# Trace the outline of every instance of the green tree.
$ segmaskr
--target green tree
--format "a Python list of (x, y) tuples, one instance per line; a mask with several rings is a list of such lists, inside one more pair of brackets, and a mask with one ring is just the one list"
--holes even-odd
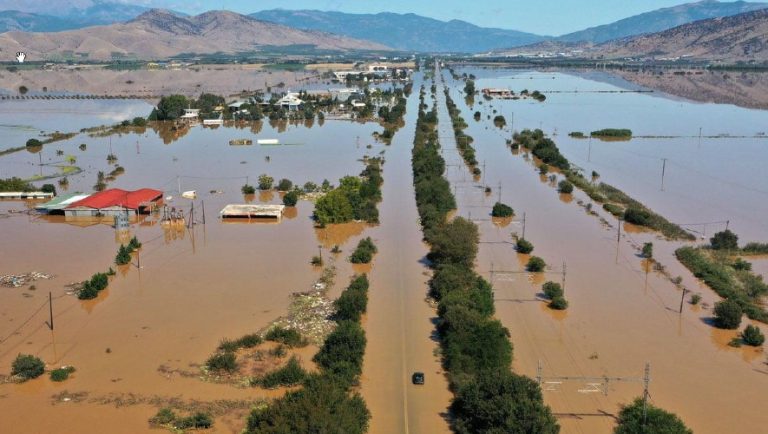
[(210, 370), (214, 371), (233, 372), (237, 370), (239, 366), (238, 365), (235, 354), (231, 352), (225, 352), (223, 353), (218, 353), (213, 355), (206, 361), (206, 365)]
[(557, 297), (562, 297), (564, 293), (562, 288), (560, 284), (552, 281), (548, 281), (542, 286), (542, 290), (546, 297), (551, 300), (555, 299)]
[(634, 207), (628, 207), (624, 212), (624, 220), (635, 225), (646, 226), (648, 225), (650, 217), (650, 213), (646, 210)]
[(724, 230), (726, 231), (717, 232), (710, 240), (711, 247), (715, 250), (734, 250), (738, 249), (738, 236), (730, 230)]
[(529, 241), (523, 238), (519, 238), (516, 243), (516, 249), (518, 253), (525, 254), (529, 254), (533, 251), (534, 247), (533, 244)]
[(256, 190), (254, 186), (247, 184), (246, 184), (242, 186), (241, 189), (242, 194), (246, 195), (250, 195), (255, 194)]
[(189, 106), (190, 104), (189, 100), (183, 95), (162, 96), (157, 106), (156, 113), (157, 120), (174, 120), (179, 118)]
[(147, 120), (143, 117), (134, 117), (132, 121), (132, 125), (135, 127), (145, 127), (147, 124)]
[(36, 378), (43, 374), (45, 370), (45, 364), (41, 359), (35, 356), (31, 355), (18, 354), (12, 365), (11, 376), (18, 376), (25, 381), (27, 380)]
[(764, 335), (759, 328), (750, 324), (745, 329), (741, 334), (742, 338), (747, 345), (754, 346), (760, 346), (764, 343), (765, 339)]
[(370, 263), (372, 259), (374, 254), (377, 253), (377, 249), (371, 238), (369, 237), (360, 240), (355, 250), (350, 257), (350, 262), (359, 264), (362, 263)]
[(493, 207), (491, 213), (493, 217), (510, 217), (514, 215), (514, 210), (509, 206), (505, 204), (500, 202), (496, 202)]
[(566, 180), (561, 180), (558, 184), (558, 189), (559, 193), (566, 194), (570, 194), (572, 193), (574, 188), (573, 184)]
[(515, 374), (504, 369), (497, 369), (480, 373), (458, 387), (451, 409), (455, 417), (454, 429), (457, 434), (493, 434), (497, 433), (518, 434), (556, 434), (560, 431), (557, 422), (550, 410), (543, 402), (541, 391), (537, 383), (526, 377)]
[(318, 199), (315, 205), (314, 216), (317, 222), (321, 225), (350, 222), (354, 217), (354, 210), (346, 194), (340, 189), (334, 189)]
[(545, 261), (541, 258), (536, 256), (532, 256), (526, 265), (526, 270), (530, 272), (541, 272), (545, 270), (546, 265)]
[(266, 174), (263, 174), (259, 176), (258, 181), (258, 185), (260, 190), (268, 190), (272, 189), (273, 184), (274, 180), (272, 177)]
[(632, 404), (624, 406), (620, 411), (617, 425), (614, 430), (614, 434), (648, 434), (652, 433), (665, 434), (692, 434), (693, 432), (675, 415), (666, 411), (656, 407), (649, 403), (644, 405), (643, 400), (638, 397)]
[(290, 179), (282, 178), (278, 183), (277, 190), (281, 191), (286, 192), (292, 189), (293, 185), (292, 181), (288, 180)]
[(728, 299), (727, 299), (715, 304), (714, 312), (715, 318), (715, 323), (718, 328), (729, 329), (737, 329), (741, 322), (743, 312), (741, 307), (738, 302)]
[(568, 305), (568, 304), (567, 300), (563, 297), (562, 296), (558, 296), (553, 298), (552, 299), (548, 305), (551, 308), (555, 310), (563, 310), (567, 309)]
[(54, 185), (52, 184), (43, 184), (41, 188), (41, 192), (52, 193), (55, 197), (56, 193), (56, 189)]
[(115, 263), (118, 265), (125, 265), (131, 263), (131, 255), (132, 249), (129, 247), (121, 244), (121, 245), (115, 258)]
[(296, 206), (297, 203), (299, 199), (299, 193), (295, 190), (291, 190), (286, 193), (283, 197), (283, 205), (291, 207)]
[(39, 140), (34, 138), (30, 138), (32, 139), (27, 140), (25, 145), (29, 148), (37, 148), (42, 146), (44, 144)]
[(461, 217), (457, 217), (449, 223), (445, 224), (436, 230), (430, 240), (432, 244), (429, 255), (429, 259), (438, 264), (449, 263), (453, 263), (463, 265), (469, 267), (473, 266), (475, 258), (477, 253), (479, 240), (479, 234), (477, 226), (472, 222)]

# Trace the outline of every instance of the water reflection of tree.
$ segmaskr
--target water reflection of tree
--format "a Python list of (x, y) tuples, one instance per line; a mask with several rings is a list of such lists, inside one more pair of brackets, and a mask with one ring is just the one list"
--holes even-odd
[(158, 121), (156, 122), (151, 122), (150, 125), (153, 131), (162, 139), (164, 144), (168, 145), (178, 140), (190, 132), (190, 126), (186, 124), (177, 124), (171, 121)]

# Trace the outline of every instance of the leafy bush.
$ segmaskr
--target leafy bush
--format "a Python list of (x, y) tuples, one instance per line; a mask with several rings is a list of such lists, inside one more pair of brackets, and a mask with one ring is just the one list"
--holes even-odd
[(182, 429), (187, 429), (191, 428), (200, 429), (206, 429), (210, 428), (213, 424), (213, 420), (209, 414), (198, 412), (193, 415), (182, 419), (176, 419), (175, 424), (177, 428)]
[(64, 381), (69, 378), (69, 375), (75, 371), (75, 367), (68, 366), (68, 367), (54, 369), (54, 370), (50, 371), (50, 379), (55, 382), (60, 382)]
[(307, 379), (303, 388), (289, 393), (267, 406), (254, 409), (249, 416), (245, 430), (245, 434), (320, 433), (364, 434), (367, 430), (370, 413), (358, 393), (349, 394), (345, 384), (339, 382), (334, 375), (314, 375)]
[(105, 289), (108, 285), (108, 275), (105, 273), (96, 273), (88, 280), (82, 283), (83, 285), (78, 293), (78, 298), (82, 300), (92, 299), (97, 297), (99, 292)]
[(560, 284), (552, 281), (547, 281), (542, 287), (543, 292), (548, 299), (552, 300), (558, 297), (562, 297), (564, 293), (562, 288)]
[(514, 215), (513, 209), (509, 206), (500, 202), (496, 202), (492, 209), (492, 217), (510, 217)]
[(355, 250), (350, 257), (350, 262), (358, 264), (363, 263), (370, 263), (372, 259), (374, 254), (377, 253), (377, 248), (370, 237), (360, 240)]
[(731, 265), (735, 270), (744, 271), (751, 271), (752, 269), (752, 265), (751, 263), (740, 258), (737, 258)]
[(253, 186), (248, 184), (246, 184), (241, 187), (240, 186), (240, 191), (244, 194), (256, 194), (256, 187)]
[(701, 301), (702, 298), (700, 294), (693, 294), (690, 299), (690, 303), (693, 305), (698, 305)]
[(241, 348), (252, 348), (264, 342), (260, 335), (255, 333), (245, 335), (235, 340), (231, 340), (225, 339), (219, 344), (218, 349), (219, 351), (230, 352), (234, 352)]
[(532, 380), (503, 369), (495, 369), (473, 377), (458, 387), (455, 398), (451, 406), (451, 412), (455, 417), (453, 424), (454, 431), (458, 434), (495, 433), (517, 433), (558, 434), (559, 427), (555, 418), (544, 404), (539, 386)]
[(516, 243), (516, 250), (518, 253), (525, 254), (529, 254), (533, 251), (534, 247), (532, 243), (529, 241), (523, 238), (519, 238)]
[(343, 384), (352, 385), (362, 372), (362, 363), (366, 342), (365, 334), (360, 325), (352, 321), (341, 321), (336, 328), (326, 339), (324, 344), (313, 359), (323, 370), (338, 377)]
[(642, 399), (638, 398), (630, 405), (623, 406), (619, 414), (617, 426), (614, 429), (614, 434), (644, 434), (653, 433), (676, 434), (692, 434), (693, 432), (675, 415), (656, 407), (649, 403), (644, 404)]
[(265, 334), (265, 339), (269, 341), (278, 342), (284, 344), (289, 347), (298, 347), (305, 346), (306, 343), (299, 332), (297, 330), (280, 327), (274, 327)]
[(296, 206), (297, 203), (299, 199), (299, 193), (295, 190), (291, 190), (286, 193), (283, 197), (283, 205), (291, 207)]
[(132, 249), (129, 247), (121, 244), (121, 245), (115, 258), (115, 263), (118, 265), (125, 265), (130, 263), (132, 258), (131, 257)]
[(128, 246), (131, 250), (135, 250), (141, 248), (142, 245), (138, 240), (136, 236), (133, 236), (130, 240)]
[(11, 376), (18, 376), (25, 381), (27, 380), (36, 378), (43, 374), (45, 369), (45, 363), (39, 358), (32, 355), (28, 355), (18, 354), (12, 365)]
[(166, 425), (173, 424), (176, 420), (176, 414), (172, 409), (168, 408), (162, 408), (149, 420), (150, 424), (155, 425)]
[(453, 263), (471, 267), (474, 263), (475, 258), (478, 250), (479, 234), (477, 226), (472, 222), (461, 217), (457, 217), (450, 222), (435, 229), (429, 237), (431, 248), (428, 258), (436, 264)]
[(296, 356), (291, 357), (286, 365), (278, 369), (266, 374), (256, 381), (257, 384), (269, 389), (284, 386), (293, 386), (301, 383), (306, 378), (307, 374), (296, 357)]
[(570, 194), (572, 193), (574, 188), (573, 184), (566, 180), (561, 180), (558, 184), (558, 192), (564, 194)]
[(268, 190), (272, 189), (274, 178), (271, 177), (266, 174), (263, 174), (259, 176), (258, 181), (258, 188), (261, 190)]
[(716, 233), (710, 240), (711, 248), (715, 250), (734, 250), (738, 249), (738, 236), (730, 230), (727, 230)]
[(741, 322), (743, 312), (740, 306), (737, 302), (730, 300), (725, 300), (715, 304), (714, 313), (717, 327), (725, 329), (737, 329)]
[(601, 137), (624, 138), (632, 138), (632, 131), (629, 129), (618, 129), (609, 128), (590, 132), (592, 137)]
[(536, 256), (532, 256), (526, 265), (526, 270), (530, 272), (541, 272), (545, 269), (546, 265), (545, 261), (541, 258)]
[(135, 127), (145, 127), (147, 124), (147, 122), (145, 118), (141, 117), (134, 117), (132, 121), (132, 125)]
[(213, 355), (206, 361), (206, 365), (210, 370), (215, 371), (222, 371), (226, 372), (231, 373), (237, 370), (239, 366), (238, 365), (235, 354), (231, 352), (225, 352), (223, 353), (218, 353)]
[(368, 298), (367, 292), (369, 284), (366, 274), (355, 278), (349, 286), (334, 303), (336, 310), (335, 319), (338, 321), (359, 321), (362, 314), (366, 313)]
[(28, 147), (39, 147), (43, 145), (43, 144), (40, 140), (33, 138), (28, 140), (27, 139), (25, 146)]
[(646, 226), (648, 225), (650, 217), (650, 213), (647, 211), (639, 208), (633, 207), (629, 207), (624, 212), (624, 220), (635, 225)]
[(285, 178), (282, 178), (278, 183), (277, 190), (281, 191), (286, 192), (290, 191), (292, 189), (293, 185), (292, 181), (289, 180)]
[(760, 346), (764, 344), (765, 339), (764, 335), (758, 327), (751, 325), (747, 325), (747, 326), (741, 335), (743, 340), (747, 345), (754, 346)]
[(567, 309), (568, 305), (567, 301), (564, 297), (560, 296), (556, 297), (552, 298), (551, 302), (547, 305), (551, 308), (555, 310), (563, 310)]
[(549, 170), (549, 166), (545, 163), (541, 163), (543, 164), (539, 165), (539, 172), (541, 175), (545, 175), (547, 174)]
[(642, 248), (641, 254), (643, 258), (649, 259), (653, 258), (653, 243), (651, 242), (645, 242)]
[(603, 209), (604, 209), (613, 215), (617, 217), (623, 217), (624, 213), (624, 208), (618, 205), (610, 203), (604, 203), (603, 205)]

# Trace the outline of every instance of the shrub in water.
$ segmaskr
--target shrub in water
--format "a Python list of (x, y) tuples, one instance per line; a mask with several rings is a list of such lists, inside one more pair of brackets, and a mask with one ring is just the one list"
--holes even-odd
[(534, 248), (532, 243), (525, 239), (522, 238), (517, 240), (516, 247), (517, 252), (520, 253), (524, 254), (528, 254), (532, 252)]
[(563, 290), (560, 284), (552, 281), (547, 281), (542, 287), (543, 292), (548, 299), (553, 300), (558, 297), (563, 297)]
[(43, 374), (45, 369), (45, 365), (41, 359), (35, 356), (19, 354), (13, 362), (12, 365), (11, 376), (18, 376), (25, 380), (36, 378)]
[(227, 352), (223, 353), (219, 353), (212, 356), (206, 361), (206, 365), (210, 370), (217, 371), (233, 372), (237, 370), (238, 366), (235, 354), (231, 352)]
[(492, 217), (510, 217), (514, 215), (513, 209), (509, 206), (500, 202), (496, 202), (493, 207), (492, 212)]
[(759, 346), (763, 344), (765, 340), (765, 337), (758, 327), (752, 325), (748, 325), (742, 333), (742, 338), (747, 345), (754, 346)]
[(741, 307), (737, 302), (726, 299), (726, 300), (716, 303), (714, 308), (715, 322), (717, 327), (725, 329), (737, 329), (740, 325), (743, 312)]
[(541, 257), (532, 256), (529, 260), (526, 266), (526, 270), (530, 272), (541, 272), (545, 269), (546, 265), (545, 261)]

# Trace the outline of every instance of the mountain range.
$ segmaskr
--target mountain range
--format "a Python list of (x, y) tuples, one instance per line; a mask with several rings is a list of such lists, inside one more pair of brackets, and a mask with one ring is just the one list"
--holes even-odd
[(389, 48), (373, 42), (359, 40), (318, 31), (300, 30), (226, 11), (212, 11), (190, 17), (181, 16), (166, 10), (154, 9), (143, 13), (134, 19), (125, 23), (50, 33), (35, 33), (14, 31), (0, 34), (0, 47), (7, 52), (25, 51), (29, 60), (42, 60), (64, 55), (77, 55), (86, 60), (109, 60), (117, 56), (128, 56), (143, 59), (162, 59), (185, 53), (232, 53), (256, 51), (263, 46), (285, 46), (300, 45), (313, 46), (317, 49), (342, 50), (380, 50)]
[(460, 20), (442, 21), (413, 14), (380, 13), (374, 14), (353, 14), (312, 10), (295, 10), (273, 9), (255, 13), (250, 16), (296, 28), (318, 30), (349, 36), (354, 38), (371, 40), (396, 49), (407, 51), (436, 52), (484, 52), (495, 48), (527, 45), (548, 39), (548, 37), (518, 31), (493, 28), (485, 28)]
[(567, 42), (585, 42), (600, 43), (636, 35), (659, 32), (688, 23), (701, 20), (720, 17), (730, 16), (761, 9), (768, 8), (768, 3), (756, 3), (740, 1), (723, 3), (713, 0), (705, 0), (700, 2), (684, 4), (672, 7), (660, 9), (630, 17), (608, 24), (594, 27), (557, 37), (556, 41)]
[[(355, 14), (309, 10), (293, 10), (275, 9), (252, 13), (251, 17), (298, 29), (320, 31), (373, 42), (380, 45), (404, 51), (481, 53), (502, 48), (519, 47), (543, 41), (601, 43), (620, 38), (661, 31), (698, 20), (735, 15), (768, 7), (768, 3), (743, 2), (720, 2), (713, 0), (704, 0), (641, 14), (612, 23), (556, 37), (538, 35), (513, 30), (481, 27), (461, 20), (442, 21), (413, 14), (378, 13), (374, 14)], [(51, 0), (0, 0), (0, 8), (13, 9), (0, 12), (0, 31), (54, 32), (127, 22), (148, 11), (145, 7), (106, 0), (56, 0), (57, 15), (49, 14)], [(174, 11), (179, 16), (185, 15)]]

